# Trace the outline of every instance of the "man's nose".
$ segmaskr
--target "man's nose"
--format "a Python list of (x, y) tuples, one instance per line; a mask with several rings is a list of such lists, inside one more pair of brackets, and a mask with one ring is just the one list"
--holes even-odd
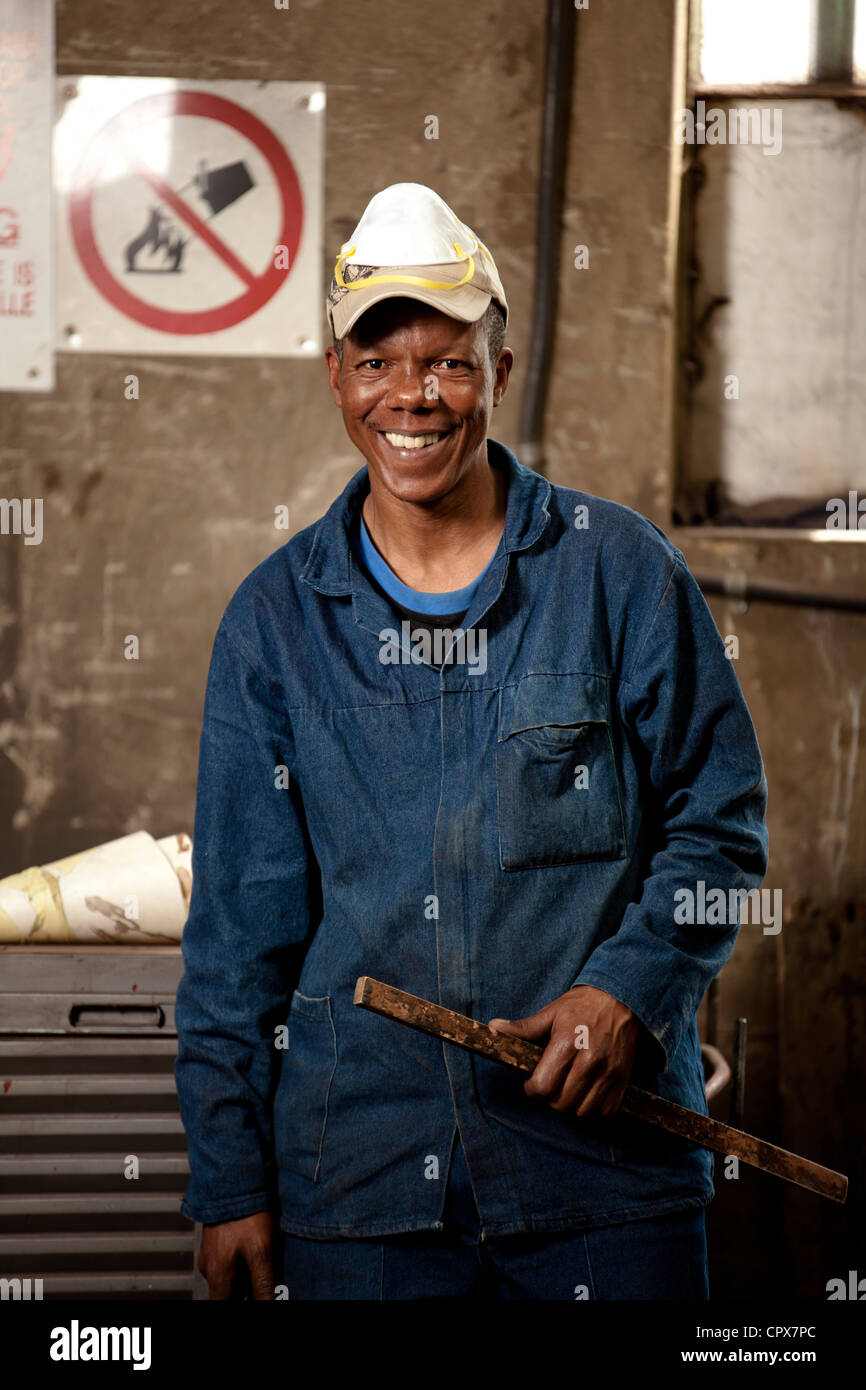
[[(422, 406), (430, 406), (436, 403), (436, 395), (432, 394), (436, 379), (421, 365), (405, 365), (396, 369), (390, 376), (385, 404), (392, 409), (415, 410)], [(427, 389), (429, 382), (430, 394)]]

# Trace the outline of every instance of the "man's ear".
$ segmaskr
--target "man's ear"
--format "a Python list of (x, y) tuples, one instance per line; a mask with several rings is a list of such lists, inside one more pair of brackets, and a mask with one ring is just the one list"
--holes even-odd
[(506, 346), (501, 351), (494, 370), (494, 385), (493, 400), (494, 406), (499, 405), (506, 391), (514, 361), (514, 355), (511, 349)]
[(329, 387), (335, 404), (338, 408), (342, 408), (342, 403), (340, 387), (341, 364), (334, 347), (330, 345), (325, 351), (325, 357), (327, 365), (329, 380)]

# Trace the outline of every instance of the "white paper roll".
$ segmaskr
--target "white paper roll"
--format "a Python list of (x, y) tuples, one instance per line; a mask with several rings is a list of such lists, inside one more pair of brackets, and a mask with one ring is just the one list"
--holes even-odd
[(44, 866), (29, 869), (0, 882), (0, 940), (37, 943), (72, 940), (83, 943), (178, 943), (188, 912), (192, 881), (190, 836), (180, 834), (155, 841), (149, 833), (141, 831)]

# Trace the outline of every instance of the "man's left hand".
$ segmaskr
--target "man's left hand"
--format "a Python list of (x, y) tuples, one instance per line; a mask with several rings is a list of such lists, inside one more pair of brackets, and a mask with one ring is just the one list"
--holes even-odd
[(612, 1115), (618, 1108), (631, 1075), (639, 1034), (639, 1023), (629, 1008), (603, 991), (589, 986), (578, 986), (563, 994), (532, 1016), (516, 1020), (492, 1019), (489, 1026), (502, 1033), (534, 1042), (547, 1042), (544, 1052), (523, 1088), (527, 1095), (546, 1098), (554, 1110), (583, 1117), (596, 1113), (606, 1117)]

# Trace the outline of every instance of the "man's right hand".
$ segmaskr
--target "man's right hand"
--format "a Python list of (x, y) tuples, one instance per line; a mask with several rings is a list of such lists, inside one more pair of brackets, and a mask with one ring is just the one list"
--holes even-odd
[(208, 1282), (210, 1300), (238, 1299), (248, 1296), (257, 1301), (275, 1300), (273, 1264), (273, 1218), (269, 1212), (261, 1212), (241, 1219), (203, 1226), (198, 1268)]

